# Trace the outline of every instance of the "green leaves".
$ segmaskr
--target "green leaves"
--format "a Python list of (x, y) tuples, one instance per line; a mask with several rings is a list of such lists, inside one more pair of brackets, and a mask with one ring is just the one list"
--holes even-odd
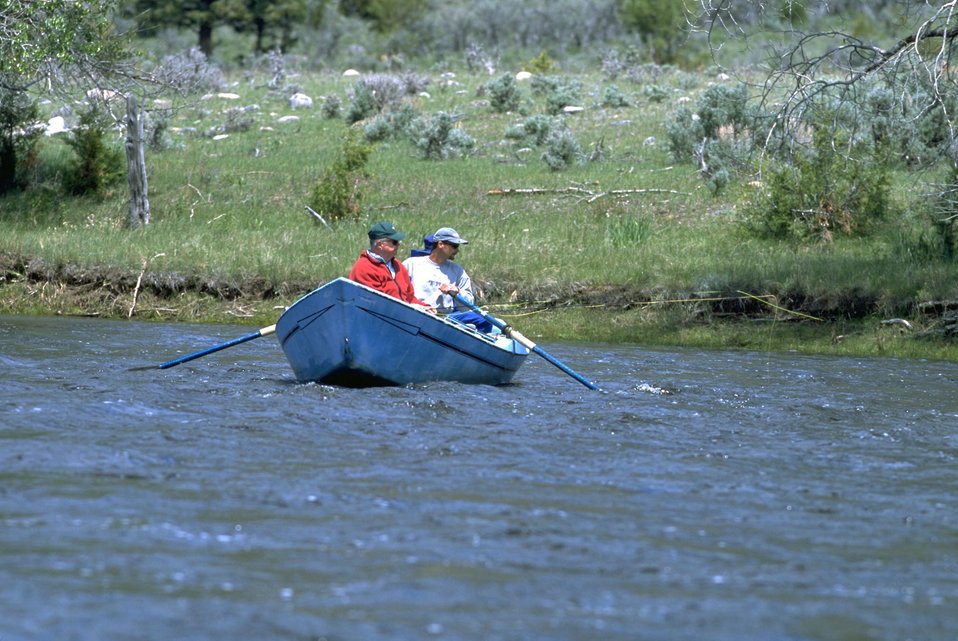
[(91, 0), (87, 2), (74, 2), (66, 0), (49, 0), (45, 2), (34, 2), (27, 0), (3, 0), (0, 4), (0, 76), (8, 83), (16, 79), (27, 82), (36, 78), (44, 64), (70, 65), (84, 58), (112, 58), (117, 52), (111, 17), (116, 7), (116, 0)]

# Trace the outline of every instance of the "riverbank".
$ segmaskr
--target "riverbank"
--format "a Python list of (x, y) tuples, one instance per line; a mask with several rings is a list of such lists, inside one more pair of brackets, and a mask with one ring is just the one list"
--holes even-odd
[[(708, 349), (737, 349), (814, 354), (903, 357), (958, 361), (958, 302), (938, 302), (919, 307), (909, 318), (887, 317), (868, 312), (871, 300), (815, 301), (781, 301), (770, 295), (755, 296), (746, 292), (651, 292), (626, 286), (542, 288), (523, 298), (515, 283), (486, 283), (481, 288), (496, 293), (479, 302), (536, 341), (634, 344), (649, 347), (681, 346)], [(51, 265), (39, 258), (0, 253), (0, 314), (31, 315), (59, 315), (170, 322), (231, 323), (258, 327), (273, 324), (285, 307), (318, 285), (307, 281), (274, 283), (262, 278), (235, 279), (74, 265)]]
[[(469, 241), (458, 257), (472, 277), (482, 303), (536, 340), (600, 342), (956, 359), (946, 306), (931, 303), (958, 299), (958, 266), (934, 233), (913, 176), (903, 169), (893, 175), (894, 215), (862, 234), (831, 233), (818, 238), (776, 238), (754, 233), (746, 214), (764, 185), (745, 170), (722, 189), (709, 189), (697, 164), (675, 161), (666, 124), (677, 110), (698, 100), (718, 79), (665, 69), (662, 76), (629, 80), (629, 105), (610, 107), (600, 99), (611, 83), (598, 72), (565, 78), (582, 86), (583, 108), (544, 118), (544, 98), (527, 85), (519, 87), (528, 104), (520, 113), (492, 109), (485, 75), (430, 78), (430, 90), (403, 97), (402, 104), (429, 120), (441, 114), (457, 114), (457, 129), (475, 142), (460, 154), (427, 156), (407, 136), (377, 137), (362, 174), (350, 177), (355, 199), (347, 210), (317, 217), (314, 196), (333, 182), (327, 174), (349, 150), (348, 134), (374, 135), (364, 120), (352, 125), (322, 109), (292, 109), (286, 97), (258, 82), (234, 83), (235, 92), (195, 97), (169, 114), (166, 144), (148, 152), (151, 223), (130, 229), (125, 183), (94, 196), (66, 196), (56, 178), (74, 153), (62, 135), (43, 138), (33, 184), (0, 197), (0, 313), (76, 315), (154, 321), (231, 322), (269, 326), (287, 305), (322, 283), (348, 273), (373, 223), (388, 219), (407, 235), (400, 256), (439, 227), (452, 226)], [(565, 169), (553, 170), (534, 141), (513, 139), (517, 127), (545, 123), (574, 135), (581, 153)], [(329, 74), (303, 74), (301, 89), (314, 96), (350, 104), (357, 80)], [(661, 89), (654, 99), (644, 92), (648, 80)], [(223, 128), (237, 117), (243, 113), (243, 127)]]

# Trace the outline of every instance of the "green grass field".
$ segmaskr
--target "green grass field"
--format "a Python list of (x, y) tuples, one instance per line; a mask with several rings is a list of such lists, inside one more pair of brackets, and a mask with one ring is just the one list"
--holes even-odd
[[(171, 122), (171, 149), (147, 152), (152, 221), (146, 228), (128, 229), (125, 183), (101, 197), (64, 197), (56, 179), (72, 153), (61, 137), (44, 139), (33, 188), (0, 198), (0, 254), (39, 259), (51, 267), (107, 268), (132, 275), (159, 273), (236, 282), (266, 281), (276, 296), (244, 302), (248, 322), (267, 320), (277, 307), (312, 286), (346, 274), (365, 242), (365, 230), (375, 221), (389, 219), (409, 235), (405, 251), (439, 226), (453, 226), (469, 241), (459, 258), (486, 296), (485, 301), (509, 313), (508, 300), (519, 303), (534, 334), (555, 338), (793, 349), (796, 340), (819, 351), (858, 349), (864, 352), (896, 353), (897, 334), (875, 329), (881, 319), (908, 315), (922, 301), (958, 297), (958, 265), (916, 253), (915, 222), (905, 214), (867, 237), (808, 244), (758, 239), (745, 233), (739, 218), (757, 187), (747, 175), (714, 196), (691, 163), (679, 163), (670, 156), (664, 122), (684, 97), (694, 100), (715, 78), (676, 71), (655, 80), (656, 93), (645, 84), (604, 79), (600, 74), (579, 76), (582, 112), (563, 116), (585, 156), (594, 152), (600, 158), (555, 172), (541, 159), (542, 149), (520, 149), (504, 134), (527, 115), (495, 113), (479, 89), (490, 77), (457, 75), (456, 85), (443, 87), (435, 77), (423, 95), (407, 99), (423, 115), (448, 111), (477, 143), (468, 157), (423, 161), (411, 141), (394, 140), (377, 144), (370, 156), (359, 216), (322, 225), (305, 208), (320, 175), (339, 154), (346, 122), (325, 117), (318, 107), (325, 95), (337, 94), (345, 105), (355, 80), (337, 75), (303, 75), (294, 79), (318, 104), (315, 109), (290, 110), (286, 96), (267, 91), (264, 78), (246, 77), (228, 90), (240, 99), (213, 96), (180, 101)], [(1, 311), (128, 315), (130, 291), (99, 298), (99, 309), (28, 295), (37, 285), (8, 272)], [(153, 300), (144, 291), (136, 318), (221, 320), (236, 300), (220, 304), (188, 291), (169, 301)], [(692, 299), (755, 296), (775, 304), (753, 303), (773, 321), (757, 328), (727, 323)], [(251, 126), (218, 139), (201, 133), (228, 120), (241, 107)], [(903, 212), (920, 196), (911, 176), (902, 176), (894, 194)], [(792, 308), (829, 310), (831, 324), (794, 316), (791, 322), (773, 322)], [(631, 104), (620, 108), (601, 107), (601, 96), (614, 83)], [(835, 323), (846, 303), (848, 323), (858, 323), (865, 305), (868, 322), (845, 334)], [(906, 353), (951, 358), (955, 351), (937, 344)], [(522, 85), (528, 115), (541, 112), (542, 104)], [(289, 114), (299, 118), (290, 124), (278, 121)]]

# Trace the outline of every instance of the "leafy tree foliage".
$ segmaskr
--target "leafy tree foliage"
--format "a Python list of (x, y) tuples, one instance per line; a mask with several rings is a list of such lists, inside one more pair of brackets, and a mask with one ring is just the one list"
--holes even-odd
[(285, 49), (289, 47), (293, 40), (294, 28), (305, 21), (309, 14), (307, 0), (137, 0), (131, 4), (131, 15), (135, 17), (142, 30), (164, 27), (173, 27), (194, 30), (197, 34), (197, 45), (208, 58), (214, 50), (213, 31), (217, 25), (228, 25), (240, 32), (253, 32), (255, 36), (255, 53), (261, 53), (275, 46)]
[(114, 31), (112, 17), (116, 4), (115, 0), (90, 0), (83, 2), (68, 0), (1, 0), (0, 5), (0, 166), (0, 193), (24, 184), (23, 162), (29, 160), (34, 151), (37, 134), (31, 127), (38, 114), (30, 90), (42, 81), (53, 92), (70, 87), (80, 80), (96, 85), (105, 76), (124, 72), (123, 54), (125, 42)]
[(23, 184), (21, 158), (29, 158), (32, 154), (41, 130), (37, 129), (24, 133), (20, 133), (23, 124), (35, 120), (37, 116), (37, 105), (23, 92), (13, 91), (0, 87), (0, 194), (5, 193)]
[[(859, 233), (868, 226), (861, 224), (888, 210), (886, 179), (891, 168), (958, 167), (958, 85), (953, 72), (958, 34), (958, 14), (952, 1), (883, 0), (867, 3), (844, 0), (768, 0), (746, 4), (729, 0), (698, 0), (689, 23), (706, 38), (716, 62), (731, 69), (748, 62), (764, 68), (764, 81), (760, 83), (754, 106), (764, 117), (755, 123), (754, 138), (765, 141), (764, 151), (771, 162), (766, 182), (769, 188), (756, 204), (767, 229), (772, 234), (829, 237), (836, 232)], [(937, 222), (948, 247), (956, 213), (953, 184), (931, 184), (924, 199), (940, 208)], [(732, 50), (735, 59), (724, 58)]]
[(677, 59), (681, 43), (687, 36), (686, 24), (683, 3), (672, 0), (621, 0), (620, 9), (624, 24), (638, 32), (651, 52), (652, 60), (659, 64), (673, 63)]
[[(954, 2), (929, 2), (914, 0), (883, 0), (871, 3), (781, 0), (752, 3), (734, 3), (730, 0), (699, 0), (697, 14), (689, 16), (692, 26), (706, 35), (717, 62), (723, 63), (723, 51), (737, 50), (735, 64), (747, 57), (765, 63), (766, 77), (760, 98), (773, 116), (774, 134), (787, 142), (800, 134), (814, 105), (837, 101), (848, 105), (860, 120), (873, 121), (873, 133), (880, 136), (894, 134), (894, 114), (909, 114), (925, 144), (936, 139), (931, 130), (938, 129), (939, 150), (954, 154), (958, 121), (952, 108), (958, 89), (952, 70), (958, 26), (958, 16)], [(866, 23), (848, 19), (844, 11), (864, 14)], [(752, 42), (763, 42), (762, 49), (751, 49)], [(882, 25), (881, 29), (869, 28), (868, 22)]]
[(116, 59), (119, 54), (118, 39), (114, 36), (111, 18), (116, 5), (116, 0), (90, 0), (82, 3), (69, 0), (47, 0), (43, 2), (32, 0), (4, 0), (0, 6), (0, 84), (10, 89), (20, 88), (38, 80), (42, 72), (52, 72), (67, 65), (86, 64), (107, 59)]

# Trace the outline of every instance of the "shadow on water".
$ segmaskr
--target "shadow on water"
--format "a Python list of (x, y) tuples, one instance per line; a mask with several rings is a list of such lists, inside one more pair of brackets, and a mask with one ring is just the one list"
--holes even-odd
[(0, 639), (207, 639), (211, 638), (332, 639), (946, 639), (958, 636), (958, 594), (956, 365), (915, 361), (808, 357), (782, 354), (649, 350), (632, 346), (549, 345), (549, 351), (604, 388), (593, 393), (544, 361), (529, 360), (509, 387), (438, 384), (358, 390), (295, 382), (275, 339), (267, 337), (167, 370), (129, 370), (228, 340), (249, 330), (237, 327), (0, 317), (0, 520)]

